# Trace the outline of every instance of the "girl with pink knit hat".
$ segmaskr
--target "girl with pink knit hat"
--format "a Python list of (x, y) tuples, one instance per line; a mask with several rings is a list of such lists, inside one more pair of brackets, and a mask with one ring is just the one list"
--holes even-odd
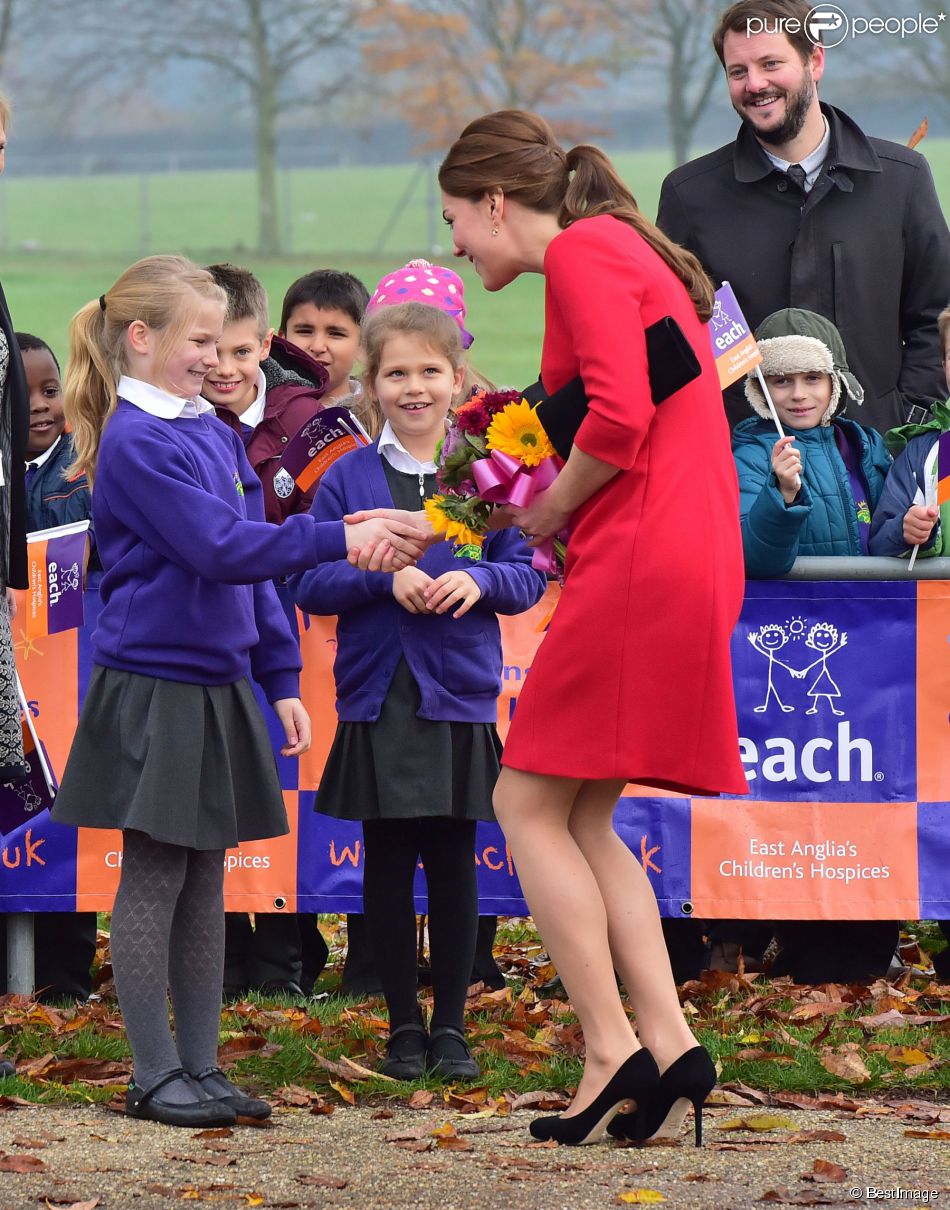
[(459, 275), (447, 267), (432, 264), (425, 259), (413, 259), (401, 268), (383, 277), (369, 300), (365, 314), (369, 316), (381, 307), (413, 302), (437, 306), (454, 319), (461, 333), (462, 348), (467, 351), (474, 339), (464, 326), (466, 307), (464, 300), (464, 285)]
[[(384, 275), (370, 298), (365, 314), (367, 318), (381, 308), (411, 302), (416, 302), (437, 307), (454, 320), (460, 332), (462, 350), (467, 351), (475, 340), (465, 326), (466, 309), (463, 280), (455, 271), (445, 266), (435, 265), (424, 259), (417, 258), (391, 273)], [(493, 391), (496, 386), (464, 358), (465, 374), (459, 398), (464, 401), (476, 387)]]
[[(362, 822), (364, 914), (386, 1000), (391, 1029), (380, 1071), (398, 1079), (418, 1079), (427, 1072), (448, 1079), (475, 1079), (480, 1071), (465, 1035), (465, 1002), (474, 963), (479, 925), (475, 856), (476, 824), (493, 820), (491, 798), (500, 767), (501, 745), (496, 730), (502, 656), (497, 614), (517, 614), (532, 607), (545, 592), (545, 577), (531, 566), (531, 553), (517, 529), (495, 530), (486, 540), (481, 561), (455, 557), (449, 543), (434, 543), (423, 557), (418, 576), (365, 574), (347, 565), (339, 575), (322, 575), (319, 568), (290, 580), (297, 606), (309, 613), (338, 616), (335, 671), (339, 724), (321, 779), (316, 809), (330, 817)], [(464, 303), (436, 267), (411, 265), (382, 281), (362, 326), (365, 394), (377, 412), (377, 440), (342, 457), (323, 475), (311, 515), (336, 519), (379, 507), (383, 501), (413, 512), (438, 490), (436, 456), (450, 408), (459, 402), (464, 376)], [(418, 1000), (414, 879), (420, 859), (426, 876), (433, 997), (432, 1020), (425, 1021)]]

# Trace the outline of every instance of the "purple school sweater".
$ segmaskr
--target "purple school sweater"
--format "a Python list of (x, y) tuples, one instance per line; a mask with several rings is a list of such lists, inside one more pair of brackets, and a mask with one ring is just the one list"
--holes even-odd
[(318, 524), (307, 514), (290, 517), (280, 527), (264, 522), (262, 485), (246, 459), (241, 440), (209, 412), (196, 418), (161, 419), (121, 399), (102, 436), (93, 496), (94, 525), (104, 572), (100, 589), (103, 606), (93, 638), (93, 660), (100, 665), (162, 679), (209, 685), (231, 684), (252, 673), (271, 701), (299, 695), (300, 655), (271, 579), (347, 556), (343, 523)]
[[(300, 609), (315, 614), (338, 614), (335, 672), (338, 717), (343, 721), (376, 721), (400, 659), (404, 656), (421, 693), (421, 718), (455, 722), (496, 722), (502, 670), (500, 630), (496, 614), (516, 615), (532, 607), (545, 592), (545, 576), (531, 566), (532, 552), (515, 529), (503, 529), (487, 536), (481, 562), (456, 557), (449, 542), (434, 543), (419, 560), (418, 567), (434, 578), (449, 570), (466, 570), (478, 583), (482, 596), (469, 612), (456, 620), (451, 613), (412, 615), (393, 598), (393, 575), (360, 571), (345, 561), (322, 566), (290, 579), (291, 588)], [(323, 522), (363, 509), (394, 507), (377, 443), (346, 454), (325, 473), (313, 502), (312, 515)]]

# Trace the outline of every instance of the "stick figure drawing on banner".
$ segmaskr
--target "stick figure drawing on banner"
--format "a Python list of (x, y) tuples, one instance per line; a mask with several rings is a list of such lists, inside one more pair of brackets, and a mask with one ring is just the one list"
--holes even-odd
[(774, 696), (782, 712), (792, 712), (795, 707), (782, 703), (773, 681), (773, 666), (778, 664), (794, 675), (795, 670), (777, 658), (776, 654), (788, 643), (789, 637), (784, 627), (776, 624), (765, 624), (757, 631), (751, 632), (747, 637), (753, 648), (768, 658), (768, 676), (766, 697), (761, 705), (754, 707), (754, 711), (759, 713), (767, 711), (770, 697)]
[(827, 667), (827, 658), (847, 644), (847, 633), (843, 632), (840, 637), (836, 627), (830, 623), (820, 622), (812, 626), (805, 641), (806, 645), (819, 653), (819, 658), (802, 670), (805, 674), (820, 664), (821, 668), (814, 681), (807, 691), (807, 695), (812, 698), (812, 706), (804, 713), (811, 715), (818, 713), (818, 698), (825, 697), (832, 713), (837, 716), (843, 716), (845, 712), (836, 708), (832, 699), (841, 696), (840, 689), (829, 673)]

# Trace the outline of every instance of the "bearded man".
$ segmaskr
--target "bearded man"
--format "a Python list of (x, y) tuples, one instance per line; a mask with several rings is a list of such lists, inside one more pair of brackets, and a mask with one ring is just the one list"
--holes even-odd
[[(826, 54), (809, 0), (741, 0), (722, 14), (712, 40), (724, 68), (731, 101), (743, 123), (734, 142), (672, 171), (662, 186), (657, 223), (670, 237), (697, 254), (716, 284), (729, 280), (752, 328), (773, 312), (791, 306), (815, 311), (831, 319), (843, 336), (851, 369), (865, 390), (865, 401), (856, 419), (881, 431), (922, 416), (915, 409), (946, 396), (936, 319), (950, 297), (950, 233), (941, 211), (929, 166), (921, 154), (894, 143), (866, 136), (849, 115), (819, 101), (817, 87), (826, 69)], [(725, 396), (730, 424), (750, 414), (739, 384)], [(834, 53), (857, 53), (848, 37)]]

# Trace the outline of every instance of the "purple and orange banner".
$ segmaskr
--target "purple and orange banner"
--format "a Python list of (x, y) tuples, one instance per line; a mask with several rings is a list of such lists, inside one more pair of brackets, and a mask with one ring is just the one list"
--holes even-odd
[(4, 843), (5, 838), (18, 828), (35, 819), (52, 805), (53, 795), (45, 777), (41, 758), (28, 718), (22, 717), (22, 738), (25, 760), (29, 770), (29, 775), (14, 781), (0, 782), (0, 846)]
[(950, 432), (942, 432), (938, 438), (937, 469), (937, 505), (941, 506), (950, 500)]
[(279, 467), (274, 477), (274, 487), (279, 497), (287, 498), (296, 484), (304, 493), (310, 490), (337, 459), (367, 443), (368, 439), (348, 409), (339, 406), (323, 409), (309, 420), (289, 443), (281, 458)]
[(713, 351), (722, 391), (744, 376), (762, 361), (762, 356), (729, 282), (725, 282), (715, 294), (714, 307), (708, 326)]
[(78, 627), (83, 624), (83, 598), (82, 583), (88, 537), (89, 521), (80, 521), (67, 525), (27, 534), (28, 588), (17, 592), (17, 620), (29, 638), (36, 639)]
[[(763, 581), (748, 583), (744, 608), (732, 642), (742, 758), (750, 791), (747, 798), (691, 799), (632, 784), (618, 803), (614, 826), (649, 874), (664, 915), (761, 919), (950, 918), (950, 581), (840, 582)], [(317, 815), (320, 777), (336, 724), (332, 670), (336, 641), (334, 619), (314, 617), (302, 632), (305, 665), (301, 692), (314, 720), (314, 746), (300, 761), (278, 760), (292, 832), (286, 837), (243, 845), (227, 854), (226, 895), (230, 910), (331, 912), (360, 910), (363, 853), (360, 825)], [(45, 810), (31, 813), (6, 838), (0, 857), (0, 910), (109, 910), (122, 861), (119, 833), (58, 826)], [(55, 774), (62, 771), (90, 667), (89, 632), (99, 604), (87, 598), (87, 626), (34, 641), (14, 622), (18, 669)], [(503, 739), (559, 589), (553, 584), (542, 601), (521, 617), (501, 619), (505, 660), (498, 726)], [(479, 824), (476, 851), (481, 911), (486, 914), (525, 914), (514, 863), (497, 826)], [(417, 884), (417, 906), (425, 908), (424, 877)], [(277, 721), (265, 711), (277, 739)]]

